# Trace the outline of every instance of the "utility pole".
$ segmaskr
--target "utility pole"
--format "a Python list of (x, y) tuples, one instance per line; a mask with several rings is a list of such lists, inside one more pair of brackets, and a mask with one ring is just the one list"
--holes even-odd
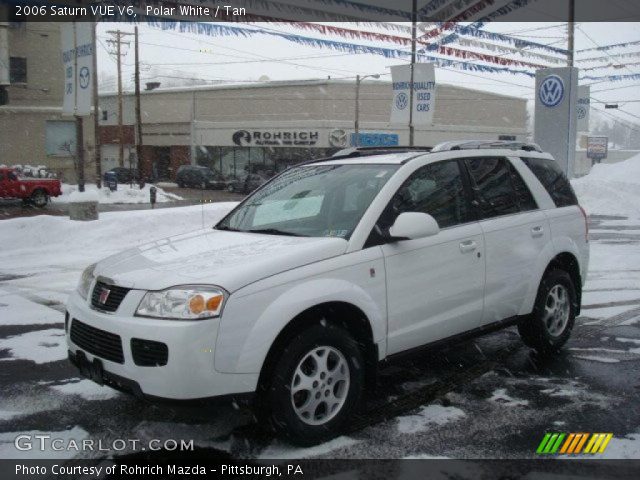
[(414, 136), (413, 113), (414, 82), (414, 73), (416, 61), (416, 47), (417, 25), (417, 0), (412, 0), (412, 10), (411, 17), (412, 21), (411, 34), (412, 37), (411, 42), (411, 57), (410, 80), (409, 110), (409, 146), (414, 146)]
[(366, 78), (380, 78), (380, 74), (373, 74), (364, 76), (356, 75), (355, 110), (354, 130), (355, 136), (355, 147), (360, 146), (359, 127), (360, 105), (360, 86), (362, 81)]
[(136, 25), (134, 33), (135, 45), (135, 98), (136, 134), (136, 154), (138, 175), (141, 176), (141, 169), (140, 169), (142, 154), (142, 128), (141, 109), (140, 86), (140, 71), (139, 48), (139, 35), (138, 28)]
[[(76, 135), (76, 151), (78, 191), (83, 193), (85, 190), (84, 153), (84, 148), (83, 123), (82, 116), (78, 115), (75, 115)], [(77, 49), (77, 43), (76, 22), (73, 23), (74, 47), (74, 75), (77, 75), (78, 67), (77, 68), (78, 58), (76, 53)], [(77, 94), (78, 96), (77, 88), (74, 88), (75, 104), (77, 106)]]
[(116, 52), (115, 51), (117, 62), (117, 78), (118, 100), (118, 131), (119, 153), (118, 161), (120, 167), (124, 167), (124, 155), (123, 132), (123, 103), (122, 80), (121, 64), (122, 50), (122, 45), (124, 44), (128, 45), (129, 43), (122, 40), (123, 36), (131, 35), (131, 33), (125, 32), (118, 30), (114, 31), (112, 30), (107, 32), (116, 38), (113, 40), (108, 40), (108, 43), (115, 44)]
[(97, 70), (97, 21), (94, 16), (92, 41), (93, 53), (93, 76), (92, 80), (93, 98), (94, 122), (94, 150), (96, 185), (99, 190), (102, 186), (101, 149), (99, 134), (99, 106)]
[(575, 24), (575, 0), (569, 0), (568, 33), (568, 66), (573, 68), (574, 64), (575, 46), (574, 47)]

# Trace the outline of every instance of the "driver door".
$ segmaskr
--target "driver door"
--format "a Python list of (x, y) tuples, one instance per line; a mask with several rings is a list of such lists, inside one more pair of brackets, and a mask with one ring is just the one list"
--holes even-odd
[(390, 242), (382, 246), (386, 268), (388, 307), (388, 353), (393, 354), (429, 343), (479, 327), (483, 312), (483, 302), (485, 275), (484, 242), (482, 230), (473, 213), (469, 194), (457, 160), (448, 160), (427, 165), (414, 172), (398, 191), (383, 214), (378, 224), (382, 229), (389, 228), (398, 214), (406, 212), (422, 212), (433, 215), (441, 229), (438, 234), (425, 238)]

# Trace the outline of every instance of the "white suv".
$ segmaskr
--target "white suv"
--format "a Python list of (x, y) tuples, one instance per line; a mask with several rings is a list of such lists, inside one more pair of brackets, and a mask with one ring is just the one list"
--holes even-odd
[(308, 445), (334, 436), (359, 403), (366, 383), (374, 380), (378, 362), (407, 351), (517, 323), (523, 342), (544, 353), (555, 352), (567, 341), (577, 315), (589, 258), (587, 220), (568, 182), (552, 157), (531, 144), (448, 143), (431, 149), (344, 150), (333, 157), (292, 167), (262, 186), (211, 229), (164, 239), (114, 255), (88, 267), (68, 302), (65, 324), (70, 358), (90, 379), (148, 398), (183, 399), (250, 395), (264, 418), (293, 441)]

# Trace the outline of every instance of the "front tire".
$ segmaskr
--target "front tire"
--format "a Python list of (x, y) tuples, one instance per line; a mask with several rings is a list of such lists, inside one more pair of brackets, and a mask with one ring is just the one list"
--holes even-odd
[(266, 405), (268, 418), (273, 428), (295, 444), (306, 446), (324, 442), (339, 434), (346, 421), (357, 408), (361, 400), (364, 383), (364, 363), (362, 353), (357, 343), (347, 331), (330, 324), (317, 324), (295, 335), (281, 353), (269, 382)]
[(519, 333), (525, 344), (543, 354), (554, 354), (559, 352), (562, 347), (568, 340), (574, 325), (577, 306), (577, 299), (575, 287), (569, 274), (562, 270), (553, 269), (547, 272), (541, 281), (533, 311), (530, 316), (518, 326)]

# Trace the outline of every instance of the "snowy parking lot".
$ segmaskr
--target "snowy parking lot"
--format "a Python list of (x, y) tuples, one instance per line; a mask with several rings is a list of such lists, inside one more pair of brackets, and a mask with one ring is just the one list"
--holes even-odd
[[(0, 458), (69, 457), (75, 452), (18, 452), (13, 443), (17, 434), (41, 432), (62, 438), (102, 440), (105, 444), (119, 438), (193, 440), (199, 452), (207, 451), (211, 458), (326, 458), (536, 458), (535, 450), (546, 431), (615, 433), (603, 458), (640, 458), (640, 197), (640, 157), (619, 164), (598, 166), (591, 175), (573, 182), (581, 202), (590, 213), (591, 262), (583, 298), (583, 308), (570, 341), (560, 356), (550, 359), (540, 358), (522, 344), (514, 328), (385, 367), (381, 372), (377, 391), (343, 436), (316, 447), (300, 449), (287, 444), (256, 427), (250, 413), (233, 405), (179, 406), (146, 403), (81, 378), (67, 360), (63, 321), (66, 297), (75, 287), (82, 268), (104, 256), (151, 240), (209, 227), (235, 204), (215, 203), (199, 206), (102, 213), (98, 222), (73, 222), (64, 217), (42, 216), (0, 221), (0, 368)], [(102, 456), (104, 452), (84, 453), (85, 456)], [(133, 453), (128, 448), (118, 454)]]

